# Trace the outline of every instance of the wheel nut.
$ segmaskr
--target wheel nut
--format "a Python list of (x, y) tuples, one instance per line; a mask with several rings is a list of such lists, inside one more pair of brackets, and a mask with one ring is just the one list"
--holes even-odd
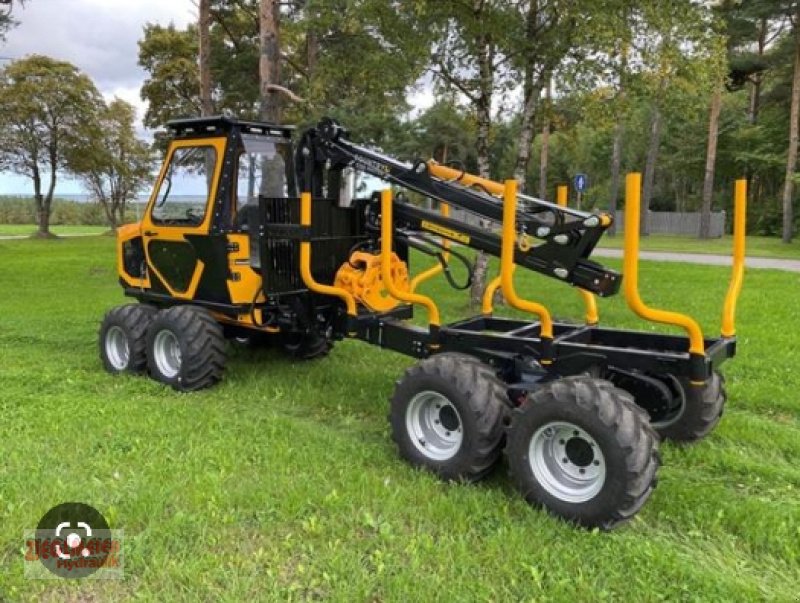
[(553, 435), (553, 429), (551, 428), (546, 428), (543, 433), (544, 436), (548, 438), (552, 437)]
[(567, 463), (569, 462), (567, 457), (564, 457), (562, 460), (563, 463)]

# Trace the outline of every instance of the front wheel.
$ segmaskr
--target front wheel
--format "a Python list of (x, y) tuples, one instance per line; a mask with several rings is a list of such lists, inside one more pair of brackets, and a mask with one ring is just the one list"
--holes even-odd
[(656, 484), (656, 474), (659, 466), (658, 437), (649, 425), (647, 413), (635, 405), (631, 396), (608, 382), (583, 376), (577, 376), (557, 380), (543, 386), (530, 395), (526, 404), (512, 413), (512, 421), (507, 433), (506, 454), (512, 479), (518, 489), (529, 503), (543, 507), (555, 515), (584, 526), (609, 529), (633, 516), (650, 496)]
[(147, 335), (148, 368), (152, 377), (180, 391), (193, 391), (212, 386), (222, 378), (225, 361), (225, 342), (222, 328), (204, 308), (182, 304), (159, 312), (151, 324)]

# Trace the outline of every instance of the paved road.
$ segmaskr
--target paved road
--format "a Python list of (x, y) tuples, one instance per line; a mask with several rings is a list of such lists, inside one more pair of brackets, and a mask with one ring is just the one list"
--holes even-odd
[[(644, 260), (690, 263), (697, 264), (730, 266), (732, 262), (731, 257), (725, 255), (665, 252), (640, 251), (640, 258)], [(800, 260), (774, 258), (746, 257), (746, 267), (750, 268), (775, 269), (796, 272), (800, 272)], [(591, 255), (599, 257), (622, 258), (622, 249), (596, 248)]]

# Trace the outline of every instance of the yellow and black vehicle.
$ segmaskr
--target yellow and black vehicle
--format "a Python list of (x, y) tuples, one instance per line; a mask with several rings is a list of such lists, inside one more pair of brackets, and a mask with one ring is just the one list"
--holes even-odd
[[(222, 378), (227, 340), (276, 343), (298, 359), (324, 356), (338, 339), (353, 338), (420, 359), (398, 382), (390, 404), (391, 433), (403, 458), (446, 479), (474, 481), (486, 475), (498, 461), (503, 447), (514, 483), (529, 502), (582, 525), (609, 528), (635, 515), (655, 487), (660, 437), (689, 442), (703, 438), (718, 422), (726, 399), (718, 365), (735, 354), (734, 310), (742, 282), (744, 255), (744, 181), (736, 182), (733, 276), (724, 304), (721, 336), (705, 337), (692, 317), (646, 306), (638, 292), (639, 174), (627, 178), (624, 276), (589, 259), (612, 218), (519, 194), (515, 181), (496, 182), (427, 160), (405, 163), (350, 141), (346, 130), (328, 118), (292, 142), (292, 127), (215, 117), (173, 121), (165, 160), (142, 220), (118, 230), (118, 273), (124, 293), (137, 301), (108, 311), (100, 329), (100, 355), (107, 371), (144, 373), (183, 392), (211, 386)], [(500, 273), (488, 284), (481, 315), (442, 325), (435, 300), (416, 291), (421, 283), (442, 273), (455, 286), (448, 264), (455, 259), (469, 265), (464, 249), (477, 249), (500, 258)], [(513, 279), (517, 266), (574, 286), (587, 308), (584, 323), (556, 322), (545, 305), (520, 298)], [(600, 327), (595, 297), (613, 295), (621, 289), (631, 309), (645, 319), (683, 328), (683, 336)], [(510, 306), (533, 315), (531, 320), (494, 316), (492, 299), (499, 289)], [(408, 250), (416, 249), (440, 259), (438, 265), (412, 276)], [(409, 202), (409, 190), (438, 204), (434, 209)], [(425, 309), (427, 326), (410, 324), (415, 306)], [(386, 183), (383, 191), (365, 191), (366, 179)]]

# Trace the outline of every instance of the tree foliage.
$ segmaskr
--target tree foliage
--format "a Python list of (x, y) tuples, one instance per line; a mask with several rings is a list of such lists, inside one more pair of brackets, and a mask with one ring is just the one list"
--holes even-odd
[(127, 203), (150, 181), (152, 161), (149, 145), (137, 138), (134, 127), (135, 111), (133, 106), (121, 99), (114, 99), (106, 106), (100, 109), (93, 125), (91, 142), (75, 150), (69, 160), (70, 170), (79, 176), (85, 187), (105, 210), (109, 225), (113, 228), (124, 222)]
[(52, 200), (59, 172), (70, 170), (69, 158), (91, 138), (92, 117), (101, 105), (102, 100), (92, 81), (72, 64), (38, 55), (12, 62), (0, 71), (0, 106), (4, 107), (0, 115), (0, 169), (9, 169), (32, 180), (40, 235), (49, 236), (49, 220)]

